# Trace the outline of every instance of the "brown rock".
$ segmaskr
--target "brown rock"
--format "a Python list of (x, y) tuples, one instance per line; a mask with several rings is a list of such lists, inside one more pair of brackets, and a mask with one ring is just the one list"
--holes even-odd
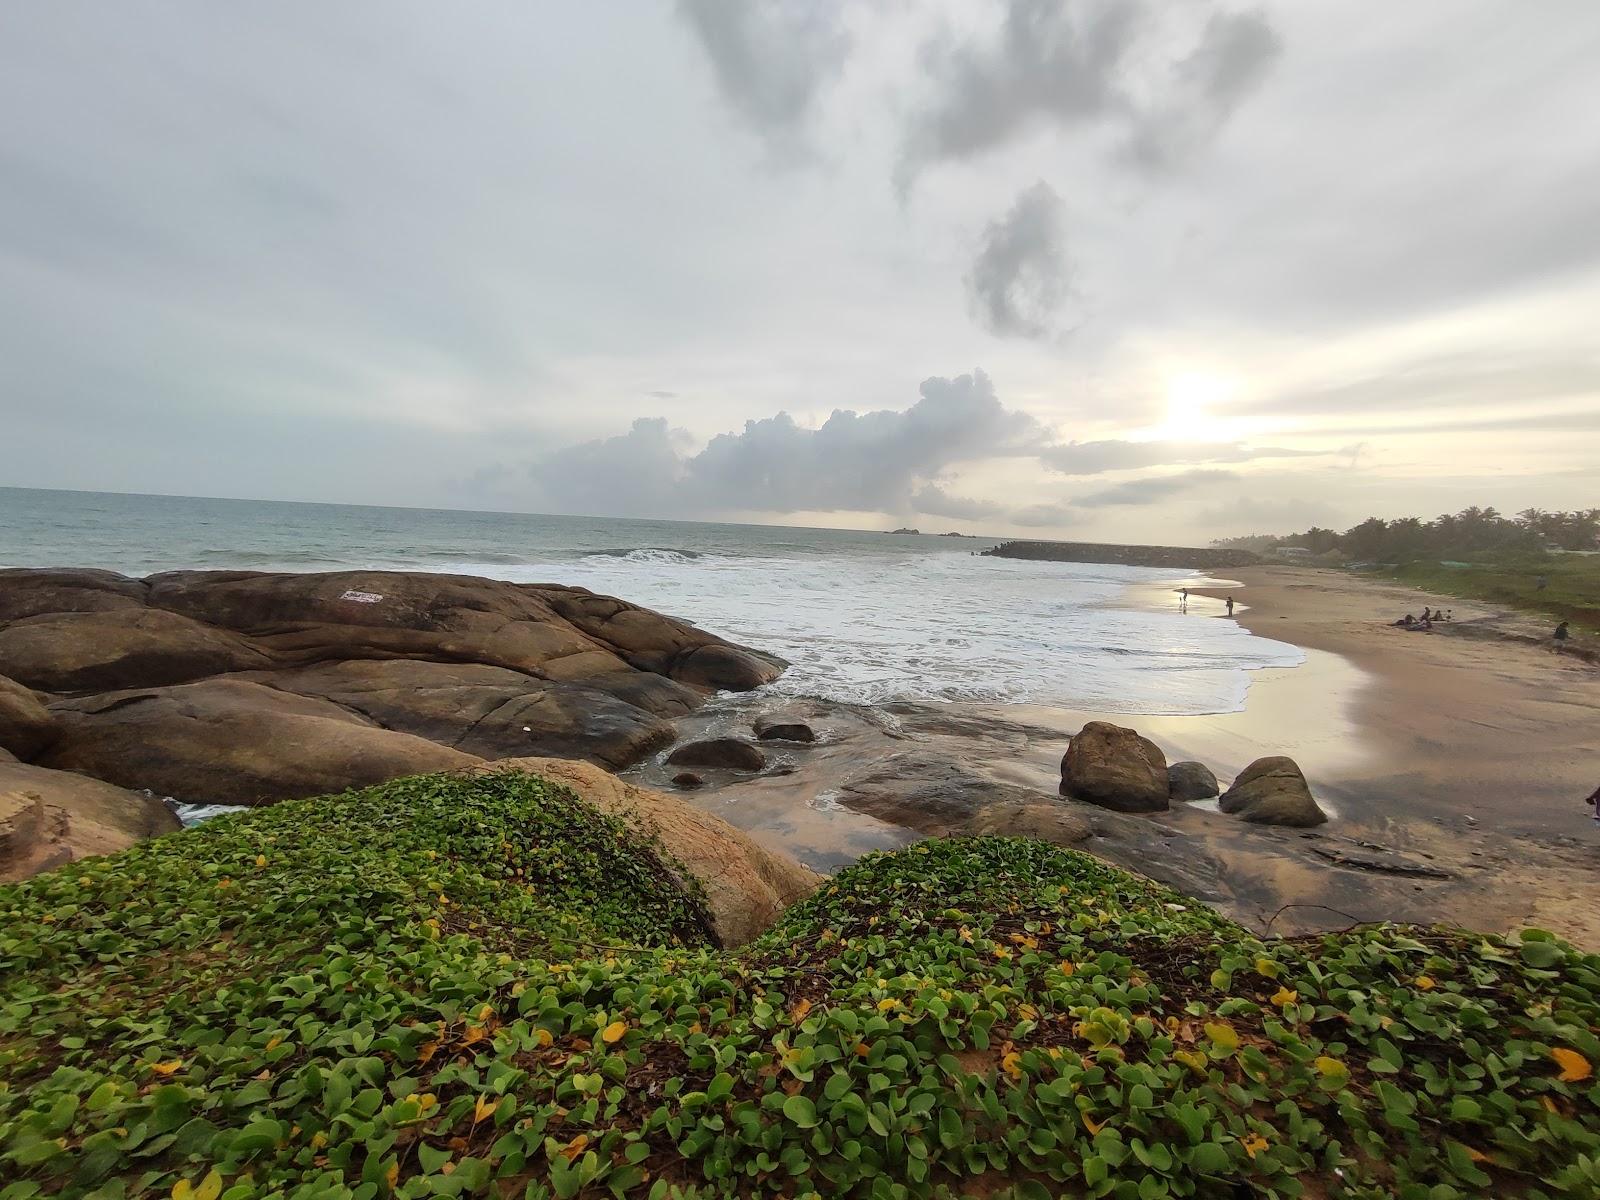
[(809, 725), (799, 719), (783, 715), (765, 715), (755, 718), (752, 728), (760, 740), (778, 740), (805, 743), (815, 742), (815, 733)]
[(1076, 845), (1087, 840), (1094, 831), (1086, 819), (1063, 803), (1041, 800), (1037, 802), (1002, 802), (984, 807), (973, 819), (967, 831), (974, 835), (992, 835), (1031, 838), (1067, 846)]
[(35, 756), (53, 741), (56, 735), (55, 720), (37, 696), (29, 689), (7, 677), (0, 675), (0, 748), (19, 758), (29, 759)]
[(1168, 769), (1170, 799), (1182, 802), (1189, 802), (1214, 798), (1218, 796), (1220, 790), (1214, 773), (1202, 763), (1191, 761), (1172, 763)]
[(696, 789), (704, 786), (706, 782), (702, 776), (693, 772), (684, 771), (676, 774), (672, 777), (673, 784), (680, 788), (687, 789)]
[(0, 624), (48, 613), (107, 611), (122, 608), (144, 608), (146, 589), (144, 582), (105, 570), (13, 568), (0, 570)]
[(182, 801), (252, 805), (370, 785), (400, 776), (459, 768), (482, 760), (412, 735), (387, 730), (326, 700), (299, 696), (243, 680), (218, 679), (168, 687), (118, 692), (55, 703), (52, 710), (60, 721), (60, 740), (40, 759), (43, 765), (80, 771), (123, 786), (147, 788)]
[(0, 670), (33, 689), (52, 692), (100, 691), (135, 686), (157, 686), (268, 665), (268, 658), (238, 635), (210, 627), (171, 612), (129, 607), (120, 607), (102, 611), (50, 613), (23, 618), (0, 628)]
[[(483, 758), (496, 759), (530, 754), (586, 759), (620, 769), (671, 745), (676, 733), (670, 721), (627, 703), (597, 686), (539, 679), (501, 667), (406, 660), (351, 661), (234, 676), (295, 694), (323, 698), (386, 729), (411, 734)], [(666, 687), (680, 686), (661, 679)]]
[(683, 863), (704, 885), (715, 928), (724, 945), (733, 946), (748, 942), (773, 924), (787, 906), (813, 891), (821, 879), (785, 856), (767, 850), (724, 821), (672, 795), (633, 786), (588, 763), (557, 759), (521, 758), (494, 763), (492, 769), (512, 767), (567, 786), (592, 805), (627, 822), (633, 828), (649, 836), (656, 836), (669, 854)]
[(1318, 806), (1298, 765), (1287, 756), (1272, 756), (1256, 760), (1248, 765), (1219, 800), (1221, 812), (1240, 815), (1247, 822), (1311, 828), (1327, 821), (1326, 813)]
[(1099, 721), (1091, 721), (1072, 740), (1062, 762), (1061, 794), (1117, 811), (1126, 812), (1154, 812), (1167, 810), (1169, 784), (1165, 757), (1159, 748), (1134, 730)]
[(16, 881), (74, 860), (124, 849), (142, 839), (179, 829), (180, 823), (168, 807), (158, 800), (80, 775), (26, 764), (0, 762), (0, 882)]
[(745, 771), (760, 771), (766, 764), (766, 758), (760, 749), (746, 740), (732, 737), (723, 737), (687, 743), (673, 750), (666, 760), (671, 765), (723, 768)]
[(890, 757), (847, 779), (840, 788), (840, 803), (852, 811), (933, 836), (969, 833), (984, 812), (997, 805), (1008, 805), (1015, 809), (1044, 800), (1038, 791), (985, 776), (958, 762), (929, 760), (921, 751), (914, 751)]

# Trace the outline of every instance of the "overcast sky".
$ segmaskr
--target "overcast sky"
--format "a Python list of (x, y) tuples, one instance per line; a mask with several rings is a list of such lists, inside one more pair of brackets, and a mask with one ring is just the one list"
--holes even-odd
[(282, 0), (270, 4), (47, 2), (0, 7), (0, 485), (505, 509), (1177, 541), (1491, 504), (1508, 509), (1600, 505), (1600, 3), (1595, 0), (1216, 2), (693, 0), (572, 5)]

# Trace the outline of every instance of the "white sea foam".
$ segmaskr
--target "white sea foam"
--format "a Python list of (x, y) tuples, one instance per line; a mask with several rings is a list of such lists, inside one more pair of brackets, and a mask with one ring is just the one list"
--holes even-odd
[(947, 552), (918, 555), (816, 557), (716, 555), (669, 558), (635, 551), (510, 569), (482, 563), (482, 573), (529, 581), (559, 579), (684, 617), (723, 636), (784, 656), (793, 666), (771, 689), (774, 693), (867, 704), (899, 700), (1033, 703), (1131, 714), (1229, 712), (1242, 707), (1252, 668), (1295, 665), (1304, 658), (1296, 648), (1253, 636), (1231, 621), (1215, 619), (1213, 602), (1191, 599), (1187, 614), (1129, 602), (1130, 587), (1172, 577), (1172, 573), (1127, 567), (1018, 561)]

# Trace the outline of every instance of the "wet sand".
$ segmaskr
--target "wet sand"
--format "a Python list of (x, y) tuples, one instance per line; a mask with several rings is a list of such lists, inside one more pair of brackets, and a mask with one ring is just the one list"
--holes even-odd
[[(1257, 929), (1286, 933), (1382, 919), (1454, 923), (1492, 931), (1539, 924), (1589, 948), (1600, 948), (1600, 918), (1592, 897), (1600, 856), (1600, 831), (1580, 804), (1600, 760), (1600, 669), (1521, 643), (1482, 636), (1502, 615), (1450, 599), (1457, 625), (1434, 633), (1408, 633), (1386, 623), (1436, 598), (1340, 572), (1276, 566), (1241, 570), (1223, 587), (1191, 590), (1190, 619), (1227, 619), (1221, 596), (1236, 596), (1236, 619), (1252, 632), (1304, 648), (1304, 665), (1255, 672), (1243, 711), (1205, 716), (1132, 716), (1024, 706), (894, 705), (871, 708), (750, 696), (723, 699), (682, 724), (683, 737), (748, 733), (751, 717), (762, 711), (799, 712), (820, 732), (816, 745), (767, 744), (773, 762), (759, 777), (704, 772), (710, 786), (686, 796), (819, 870), (833, 870), (871, 850), (899, 847), (923, 835), (958, 831), (964, 812), (987, 801), (1061, 804), (1094, 828), (1083, 848), (1178, 887)], [(1198, 759), (1225, 783), (1257, 756), (1287, 753), (1300, 763), (1333, 821), (1311, 832), (1248, 825), (1198, 805), (1148, 817), (1128, 817), (1056, 798), (1060, 758), (1076, 729), (1097, 718), (1135, 727), (1161, 745), (1169, 760)], [(627, 773), (639, 782), (665, 788), (676, 770), (656, 761)], [(1156, 587), (1128, 596), (1130, 605), (1178, 604), (1170, 589)], [(1368, 856), (1380, 871), (1334, 865), (1328, 854)]]

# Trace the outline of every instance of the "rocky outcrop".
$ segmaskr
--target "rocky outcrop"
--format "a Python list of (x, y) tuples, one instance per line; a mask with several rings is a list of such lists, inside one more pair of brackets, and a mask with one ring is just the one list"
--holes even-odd
[(405, 775), (459, 768), (482, 761), (477, 757), (410, 734), (393, 731), (325, 699), (295, 695), (253, 681), (216, 679), (160, 688), (127, 690), (58, 703), (52, 708), (60, 723), (60, 737), (40, 760), (43, 765), (77, 771), (129, 788), (147, 788), (182, 801), (255, 805), (369, 785)]
[(665, 761), (672, 765), (723, 768), (744, 771), (760, 771), (766, 764), (766, 757), (758, 747), (744, 739), (732, 737), (721, 737), (687, 743), (674, 749)]
[(53, 742), (57, 733), (55, 720), (41, 701), (30, 689), (4, 676), (0, 676), (0, 748), (20, 759), (31, 759)]
[(1191, 761), (1172, 763), (1168, 768), (1169, 796), (1171, 800), (1185, 802), (1212, 799), (1219, 795), (1220, 788), (1214, 773), (1202, 763)]
[(16, 881), (80, 858), (110, 853), (127, 847), (144, 838), (179, 829), (179, 819), (159, 800), (76, 774), (21, 763), (0, 761), (0, 882)]
[(1061, 845), (1075, 845), (1089, 840), (1094, 831), (1089, 821), (1064, 803), (1042, 800), (1035, 802), (1006, 801), (989, 805), (980, 810), (968, 824), (966, 832), (972, 835), (990, 835), (1033, 838)]
[(1070, 743), (1061, 763), (1061, 794), (1120, 812), (1154, 812), (1168, 809), (1169, 782), (1164, 754), (1155, 744), (1131, 729), (1095, 720), (1086, 724)]
[(702, 776), (694, 772), (682, 771), (672, 776), (672, 783), (679, 788), (687, 790), (697, 789), (705, 786), (706, 782)]
[(1317, 804), (1299, 767), (1292, 759), (1284, 756), (1272, 756), (1256, 760), (1247, 766), (1221, 796), (1219, 806), (1222, 812), (1238, 815), (1247, 822), (1311, 828), (1327, 821), (1327, 816)]
[[(617, 769), (639, 761), (672, 744), (674, 719), (692, 712), (715, 690), (759, 687), (783, 671), (782, 661), (724, 641), (683, 621), (578, 588), (411, 572), (355, 571), (304, 574), (184, 571), (133, 579), (100, 570), (0, 570), (0, 673), (17, 682), (0, 688), (0, 747), (117, 783), (200, 801), (256, 803), (359, 786), (414, 772), (529, 754), (583, 758)], [(51, 693), (45, 713), (31, 690)]]
[[(414, 735), (483, 758), (505, 758), (539, 751), (562, 757), (587, 757), (616, 768), (627, 766), (669, 745), (675, 738), (674, 724), (599, 687), (570, 682), (541, 680), (501, 667), (406, 660), (350, 661), (229, 677), (261, 683), (284, 692), (326, 700), (385, 729)], [(666, 688), (682, 686), (661, 679)]]
[(750, 941), (774, 923), (786, 906), (813, 892), (821, 879), (788, 857), (763, 848), (738, 829), (675, 796), (630, 785), (594, 765), (579, 761), (542, 758), (517, 758), (486, 765), (476, 770), (514, 768), (569, 787), (592, 806), (623, 820), (645, 835), (658, 838), (667, 852), (686, 866), (704, 886), (716, 933), (726, 947)]
[(781, 714), (768, 714), (757, 717), (753, 722), (752, 727), (758, 739), (765, 741), (772, 740), (788, 741), (802, 743), (811, 743), (815, 741), (815, 732), (809, 725), (795, 717)]

